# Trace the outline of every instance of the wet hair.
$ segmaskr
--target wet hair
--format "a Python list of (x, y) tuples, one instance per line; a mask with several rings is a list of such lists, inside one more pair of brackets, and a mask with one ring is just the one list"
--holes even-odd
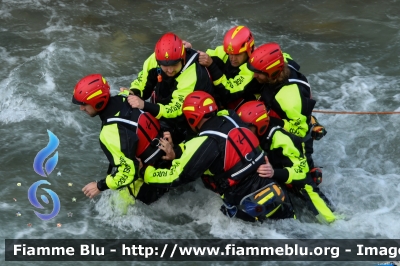
[(290, 69), (288, 65), (289, 64), (285, 62), (283, 70), (279, 75), (277, 79), (276, 78), (276, 83), (282, 83), (288, 79), (290, 75)]

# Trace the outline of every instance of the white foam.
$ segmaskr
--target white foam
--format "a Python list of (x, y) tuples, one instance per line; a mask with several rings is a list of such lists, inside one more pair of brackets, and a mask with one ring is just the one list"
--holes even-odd
[(42, 113), (40, 109), (39, 111), (39, 106), (32, 102), (31, 102), (29, 98), (17, 96), (13, 96), (4, 100), (0, 102), (0, 121), (5, 124), (12, 123), (20, 122), (26, 120), (34, 118), (38, 118), (42, 117)]
[(3, 47), (0, 47), (0, 55), (1, 61), (5, 61), (7, 64), (11, 65), (15, 64), (18, 60), (18, 57), (12, 56), (11, 56), (9, 51), (5, 50), (7, 49)]

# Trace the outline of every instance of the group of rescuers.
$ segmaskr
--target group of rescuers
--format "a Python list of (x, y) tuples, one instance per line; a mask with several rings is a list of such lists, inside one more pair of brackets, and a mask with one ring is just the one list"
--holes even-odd
[(129, 88), (121, 88), (118, 95), (110, 96), (110, 86), (102, 74), (90, 74), (79, 80), (74, 89), (72, 102), (92, 117), (99, 115), (102, 123), (99, 139), (101, 147), (110, 163), (106, 177), (100, 181), (88, 183), (82, 190), (87, 197), (92, 198), (107, 189), (118, 190), (132, 205), (137, 199), (149, 205), (157, 200), (172, 187), (183, 185), (200, 178), (205, 187), (220, 195), (222, 202), (221, 210), (225, 215), (251, 222), (273, 219), (296, 218), (292, 202), (294, 196), (299, 198), (321, 223), (332, 223), (336, 219), (332, 205), (318, 187), (322, 180), (322, 171), (312, 162), (313, 141), (321, 139), (326, 133), (325, 128), (311, 115), (315, 104), (307, 78), (300, 71), (300, 67), (289, 54), (283, 53), (278, 43), (268, 43), (255, 47), (254, 36), (247, 26), (235, 26), (226, 32), (222, 45), (204, 52), (194, 50), (190, 44), (171, 32), (164, 34), (157, 42), (153, 53), (145, 60), (142, 70)]

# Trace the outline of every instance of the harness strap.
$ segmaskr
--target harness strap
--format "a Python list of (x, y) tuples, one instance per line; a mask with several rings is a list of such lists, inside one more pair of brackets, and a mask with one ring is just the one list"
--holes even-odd
[[(300, 83), (306, 86), (310, 89), (310, 96), (311, 94), (311, 86), (308, 82), (307, 80), (307, 82), (303, 80), (297, 79), (288, 79), (289, 82), (294, 83)], [(304, 77), (304, 75), (299, 71), (300, 70), (290, 64), (288, 64), (289, 67)]]
[(291, 83), (300, 83), (304, 85), (305, 85), (311, 89), (311, 87), (309, 83), (299, 79), (289, 79), (287, 80)]
[(147, 163), (149, 161), (161, 151), (161, 149), (156, 149), (145, 161), (144, 159), (144, 163)]
[(238, 129), (243, 136), (251, 147), (253, 151), (256, 147), (252, 144), (252, 143), (250, 139), (248, 137), (243, 131), (243, 129), (239, 127)]
[(144, 112), (143, 113), (143, 114), (150, 122), (153, 126), (159, 130), (161, 129), (159, 128), (157, 128), (157, 126), (151, 118), (150, 118), (148, 113)]
[(108, 123), (115, 122), (120, 122), (129, 124), (134, 126), (137, 127), (138, 125), (137, 123), (130, 120), (125, 119), (121, 118), (109, 118), (105, 121)]
[[(228, 135), (217, 131), (211, 130), (207, 130), (202, 132), (198, 135), (200, 136), (208, 133), (219, 136), (226, 139), (228, 138)], [(237, 128), (241, 127), (230, 117), (225, 115), (223, 116), (228, 119), (236, 128)]]
[(223, 138), (227, 139), (228, 137), (228, 135), (217, 131), (211, 130), (207, 130), (205, 131), (204, 131), (200, 133), (199, 132), (199, 136), (201, 136), (207, 134), (211, 134), (216, 135)]
[(275, 131), (280, 128), (282, 128), (280, 126), (276, 126), (272, 128), (269, 133), (267, 137), (267, 141), (268, 139), (269, 141)]
[(190, 65), (195, 58), (198, 54), (197, 51), (196, 53), (192, 55), (192, 56), (188, 61), (183, 68), (180, 73), (184, 72)]
[(252, 166), (258, 162), (262, 159), (264, 158), (264, 153), (259, 153), (261, 154), (257, 157), (246, 166), (244, 167), (240, 170), (232, 174), (231, 173), (231, 177), (234, 177), (240, 174), (245, 171)]
[(225, 115), (223, 116), (228, 119), (236, 128), (239, 128), (239, 125), (234, 121), (235, 120), (230, 117)]
[[(228, 136), (227, 140), (228, 140), (231, 145), (235, 150), (236, 152), (239, 156), (241, 160), (245, 159), (244, 156), (243, 157), (239, 149), (233, 140)], [(253, 150), (253, 147), (252, 148)]]
[(288, 66), (297, 72), (299, 72), (299, 70), (295, 67), (288, 63)]

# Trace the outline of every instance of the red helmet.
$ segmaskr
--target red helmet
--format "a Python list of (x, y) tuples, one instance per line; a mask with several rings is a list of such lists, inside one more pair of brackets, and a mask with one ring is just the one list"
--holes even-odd
[(109, 99), (110, 95), (110, 86), (102, 75), (98, 74), (93, 74), (86, 76), (79, 81), (76, 85), (74, 89), (72, 101), (75, 104), (82, 105), (87, 104), (93, 107), (96, 111), (100, 111), (104, 109)]
[(228, 54), (239, 54), (243, 52), (247, 52), (249, 58), (254, 47), (254, 38), (251, 32), (247, 27), (243, 26), (237, 26), (232, 28), (225, 34), (223, 43), (224, 49), (224, 51)]
[(255, 126), (257, 130), (257, 135), (261, 136), (265, 133), (267, 129), (269, 124), (269, 120), (270, 120), (265, 106), (262, 102), (258, 101), (251, 101), (244, 103), (237, 111), (237, 113), (242, 120), (246, 123), (250, 123), (250, 124)]
[(284, 67), (284, 58), (280, 46), (276, 43), (268, 43), (262, 45), (254, 50), (247, 64), (249, 69), (256, 73), (261, 73), (265, 74), (274, 79), (283, 71)]
[(186, 51), (182, 41), (178, 36), (170, 32), (165, 34), (160, 38), (156, 44), (155, 49), (155, 54), (157, 62), (161, 65), (168, 66), (173, 65), (177, 63), (182, 60), (184, 60), (186, 55)]
[(138, 142), (136, 150), (136, 157), (140, 158), (144, 164), (148, 164), (153, 165), (162, 156), (166, 154), (158, 148), (159, 140), (162, 136), (161, 128), (159, 120), (154, 117), (148, 112), (142, 112), (139, 116), (137, 123), (136, 133), (138, 137)]
[(206, 114), (211, 113), (217, 111), (217, 106), (213, 97), (209, 94), (203, 91), (195, 91), (187, 95), (183, 103), (182, 111), (192, 129), (194, 130), (201, 120)]

